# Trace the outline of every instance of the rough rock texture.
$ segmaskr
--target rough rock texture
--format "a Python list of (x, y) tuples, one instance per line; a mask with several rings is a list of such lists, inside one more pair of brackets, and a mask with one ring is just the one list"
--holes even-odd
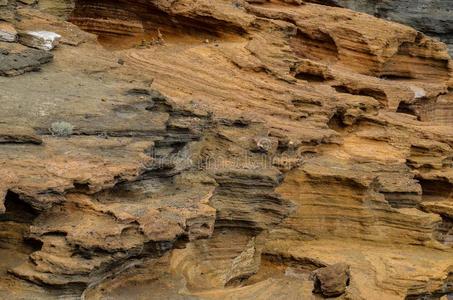
[(453, 17), (452, 3), (448, 0), (424, 0), (386, 1), (364, 0), (316, 0), (311, 2), (324, 3), (339, 6), (366, 13), (411, 26), (423, 32), (428, 35), (439, 38), (449, 46), (451, 55), (453, 52), (453, 25), (451, 21)]
[(346, 288), (349, 284), (350, 280), (350, 271), (348, 265), (339, 263), (334, 265), (321, 268), (315, 271), (313, 275), (314, 279), (314, 293), (319, 293), (326, 297), (337, 297), (345, 293)]
[(15, 42), (17, 38), (17, 32), (14, 27), (10, 24), (5, 22), (0, 22), (0, 41), (3, 42)]
[(41, 11), (66, 19), (71, 13), (74, 8), (75, 2), (74, 0), (39, 0), (38, 2), (38, 6)]
[(41, 69), (41, 65), (48, 63), (53, 60), (53, 55), (43, 50), (26, 48), (18, 45), (11, 45), (0, 42), (0, 76), (16, 76), (22, 74), (26, 72), (34, 71), (38, 71)]
[[(0, 287), (0, 299), (312, 299), (340, 295), (344, 299), (434, 299), (453, 294), (453, 130), (453, 65), (445, 45), (409, 27), (341, 8), (297, 1), (230, 1), (186, 0), (96, 1), (78, 0), (69, 20), (84, 30), (98, 34), (97, 38), (69, 23), (13, 1), (0, 10), (19, 31), (42, 30), (61, 34), (61, 45), (53, 51), (54, 60), (39, 71), (15, 77), (0, 77), (0, 200)], [(71, 136), (53, 135), (52, 126), (56, 122), (66, 122), (74, 126)], [(9, 47), (32, 51), (24, 46), (8, 43)]]

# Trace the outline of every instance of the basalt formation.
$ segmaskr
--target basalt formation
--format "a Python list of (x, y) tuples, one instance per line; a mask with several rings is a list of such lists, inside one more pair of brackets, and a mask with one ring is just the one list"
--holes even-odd
[[(0, 1), (0, 36), (9, 37), (0, 42), (0, 299), (451, 299), (453, 290), (453, 64), (445, 44), (410, 27), (331, 5), (299, 1), (187, 0), (17, 1)], [(21, 45), (21, 34), (32, 31), (54, 32), (62, 37), (52, 52)]]

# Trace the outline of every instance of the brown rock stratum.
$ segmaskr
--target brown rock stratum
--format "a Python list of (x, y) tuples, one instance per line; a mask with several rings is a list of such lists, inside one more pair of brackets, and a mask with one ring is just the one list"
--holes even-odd
[[(0, 299), (321, 299), (332, 296), (341, 299), (451, 299), (453, 290), (453, 63), (444, 44), (408, 27), (345, 9), (297, 1), (189, 0), (95, 0), (69, 1), (43, 1), (43, 5), (24, 5), (30, 1), (0, 1), (0, 19), (19, 33), (32, 30), (56, 32), (61, 36), (60, 45), (51, 53), (26, 47), (15, 42), (0, 42), (0, 263)], [(56, 133), (55, 126), (67, 123), (67, 134)], [(66, 15), (71, 11), (69, 22), (49, 14)]]

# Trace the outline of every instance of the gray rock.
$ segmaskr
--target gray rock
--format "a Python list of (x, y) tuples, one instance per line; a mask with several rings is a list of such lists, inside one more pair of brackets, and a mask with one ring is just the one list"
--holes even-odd
[(449, 45), (450, 55), (453, 55), (453, 12), (451, 0), (411, 0), (389, 1), (365, 0), (321, 0), (319, 1), (310, 1), (326, 4), (336, 5), (358, 11), (363, 12), (382, 18), (387, 19), (408, 25), (430, 36), (436, 37), (440, 39), (444, 42)]
[(346, 288), (349, 284), (350, 276), (350, 269), (349, 265), (342, 263), (329, 266), (318, 269), (313, 272), (314, 286), (313, 293), (321, 294), (325, 297), (337, 297), (345, 293)]
[(47, 51), (34, 49), (26, 49), (20, 52), (0, 51), (0, 76), (16, 76), (27, 72), (40, 70), (42, 64), (48, 63), (53, 59), (53, 55)]

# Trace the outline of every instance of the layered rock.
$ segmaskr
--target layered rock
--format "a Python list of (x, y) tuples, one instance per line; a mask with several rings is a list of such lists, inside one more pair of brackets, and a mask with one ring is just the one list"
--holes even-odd
[(40, 10), (53, 15), (66, 19), (68, 18), (74, 8), (75, 2), (76, 1), (70, 0), (61, 0), (57, 1), (53, 0), (42, 0), (38, 1), (38, 6)]
[(37, 49), (30, 49), (25, 47), (9, 45), (0, 43), (0, 65), (0, 76), (15, 76), (20, 75), (27, 72), (34, 71), (39, 71), (42, 65), (49, 63), (53, 60), (53, 55), (45, 51)]
[(17, 38), (17, 32), (14, 27), (10, 24), (5, 22), (0, 22), (0, 41), (3, 42), (15, 42)]
[(453, 53), (453, 28), (450, 21), (453, 17), (453, 13), (451, 10), (451, 3), (447, 0), (429, 0), (407, 1), (378, 1), (356, 0), (353, 1), (345, 0), (310, 1), (313, 2), (324, 3), (332, 5), (336, 5), (358, 11), (363, 12), (400, 23), (409, 25), (421, 31), (430, 36), (437, 37), (447, 44), (449, 44), (450, 49), (450, 53)]
[(43, 31), (28, 31), (22, 32), (19, 36), (20, 42), (24, 45), (33, 48), (44, 50), (51, 50), (58, 45), (60, 40), (61, 36), (53, 32)]
[[(338, 296), (355, 299), (400, 299), (437, 298), (452, 293), (453, 254), (451, 209), (453, 137), (447, 108), (451, 94), (451, 63), (445, 45), (408, 27), (339, 8), (288, 1), (106, 1), (76, 1), (71, 20), (85, 29), (98, 34), (98, 43), (69, 24), (28, 8), (14, 11), (24, 17), (14, 25), (22, 31), (36, 26), (62, 34), (62, 44), (55, 52), (55, 60), (40, 72), (2, 79), (2, 122), (8, 125), (0, 127), (1, 193), (4, 197), (0, 226), (0, 243), (5, 256), (13, 258), (0, 265), (1, 296), (6, 298), (163, 299), (271, 299), (278, 298), (293, 299)], [(73, 129), (69, 136), (55, 135), (51, 124), (67, 122)], [(334, 273), (325, 271), (346, 265), (350, 266)]]

